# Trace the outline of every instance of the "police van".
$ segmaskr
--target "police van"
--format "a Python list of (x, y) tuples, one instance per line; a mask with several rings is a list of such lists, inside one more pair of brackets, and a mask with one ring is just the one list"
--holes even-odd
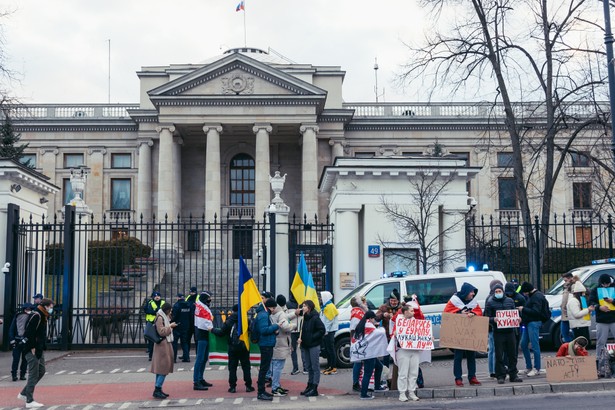
[(350, 300), (357, 295), (364, 296), (370, 309), (375, 310), (388, 301), (390, 295), (394, 289), (398, 290), (402, 300), (405, 295), (416, 294), (426, 319), (432, 321), (434, 342), (435, 347), (439, 347), (439, 338), (442, 313), (446, 304), (453, 294), (459, 290), (464, 282), (468, 282), (478, 289), (476, 298), (480, 306), (484, 309), (484, 302), (490, 290), (489, 285), (492, 280), (498, 280), (505, 284), (506, 280), (502, 272), (486, 270), (482, 271), (473, 271), (471, 269), (467, 271), (422, 275), (408, 275), (403, 272), (393, 272), (386, 278), (365, 282), (360, 285), (340, 301), (336, 305), (339, 311), (339, 329), (335, 335), (335, 348), (339, 367), (347, 367), (351, 365), (349, 356), (350, 346)]

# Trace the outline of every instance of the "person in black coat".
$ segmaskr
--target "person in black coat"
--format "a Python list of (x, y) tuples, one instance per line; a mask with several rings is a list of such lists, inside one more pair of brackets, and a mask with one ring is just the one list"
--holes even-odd
[[(516, 308), (520, 311), (521, 318), (526, 327), (521, 339), (521, 348), (523, 352), (526, 364), (526, 376), (531, 377), (535, 376), (540, 373), (541, 365), (541, 360), (539, 338), (539, 334), (543, 322), (548, 320), (547, 314), (550, 318), (550, 311), (548, 302), (543, 293), (539, 291), (531, 284), (527, 282), (523, 282), (521, 286), (521, 293), (528, 298), (525, 306)], [(534, 366), (532, 369), (532, 364), (529, 344), (531, 343), (534, 356)]]
[(172, 312), (173, 321), (178, 325), (173, 330), (173, 340), (172, 344), (174, 355), (174, 362), (177, 362), (178, 348), (178, 342), (180, 343), (182, 350), (182, 362), (190, 362), (190, 325), (193, 321), (193, 313), (191, 305), (187, 302), (185, 300), (183, 293), (178, 293), (177, 295), (178, 301), (173, 305)]
[(17, 372), (19, 368), (19, 380), (26, 380), (27, 365), (27, 361), (25, 357), (26, 352), (24, 348), (24, 331), (27, 327), (27, 323), (30, 319), (33, 306), (29, 303), (24, 303), (22, 306), (22, 311), (15, 316), (9, 328), (9, 337), (10, 345), (13, 350), (12, 355), (12, 359), (11, 373), (13, 382), (18, 380)]
[[(512, 299), (515, 305), (515, 308), (523, 307), (526, 303), (526, 298), (515, 290), (519, 287), (513, 283), (509, 282), (504, 287), (504, 292), (507, 297)], [(515, 328), (514, 331), (516, 339), (516, 350), (518, 352), (521, 338), (521, 328)]]
[(490, 326), (493, 332), (495, 351), (495, 357), (496, 361), (495, 366), (496, 377), (499, 385), (505, 383), (506, 373), (508, 372), (510, 382), (518, 383), (523, 381), (518, 376), (517, 363), (516, 336), (515, 338), (514, 328), (498, 328), (496, 320), (497, 312), (507, 310), (515, 310), (515, 304), (513, 300), (505, 295), (503, 286), (500, 284), (495, 284), (493, 288), (493, 294), (488, 297), (485, 305), (484, 316), (489, 317)]
[(303, 324), (298, 342), (301, 346), (304, 363), (308, 371), (308, 383), (306, 389), (300, 394), (308, 397), (319, 395), (317, 389), (320, 379), (320, 346), (324, 338), (326, 331), (325, 327), (320, 318), (319, 313), (315, 310), (315, 306), (314, 302), (310, 300), (303, 301)]
[(233, 313), (229, 315), (221, 328), (214, 328), (211, 332), (220, 337), (228, 336), (228, 353), (229, 387), (228, 392), (232, 393), (236, 393), (237, 377), (237, 368), (240, 362), (242, 368), (244, 381), (246, 388), (246, 392), (252, 392), (255, 390), (252, 384), (250, 361), (250, 355), (243, 341), (239, 339), (238, 326), (238, 306), (236, 303), (232, 308)]

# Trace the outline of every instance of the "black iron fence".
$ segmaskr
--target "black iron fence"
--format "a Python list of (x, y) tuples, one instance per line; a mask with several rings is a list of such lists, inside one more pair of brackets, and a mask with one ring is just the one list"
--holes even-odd
[(540, 278), (538, 285), (541, 289), (548, 289), (562, 274), (576, 267), (590, 264), (592, 260), (613, 257), (613, 223), (610, 215), (603, 216), (590, 211), (575, 211), (570, 214), (554, 215), (548, 224), (542, 224), (536, 216), (530, 224), (525, 223), (518, 213), (509, 213), (505, 216), (495, 217), (491, 216), (471, 217), (466, 222), (466, 248), (467, 262), (480, 268), (486, 263), (490, 269), (503, 271), (508, 279), (517, 278), (521, 281), (529, 280), (529, 268), (531, 264), (536, 264), (539, 257), (538, 246), (532, 253), (528, 252), (526, 233), (528, 229), (532, 231), (535, 238), (546, 238), (546, 247), (543, 258), (543, 269), (539, 272)]

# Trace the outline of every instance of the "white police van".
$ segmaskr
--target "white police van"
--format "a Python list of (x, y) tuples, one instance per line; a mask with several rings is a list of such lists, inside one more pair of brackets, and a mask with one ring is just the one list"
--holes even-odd
[[(557, 349), (562, 344), (560, 323), (561, 325), (561, 305), (563, 290), (563, 279), (561, 278), (553, 284), (550, 289), (545, 292), (545, 296), (551, 309), (551, 319), (542, 326), (540, 334), (542, 340), (551, 344)], [(586, 288), (588, 294), (599, 285), (599, 277), (603, 274), (607, 274), (615, 278), (615, 258), (593, 260), (590, 265), (575, 268), (569, 271), (573, 276), (578, 276), (583, 284)], [(596, 339), (595, 316), (595, 312), (591, 312), (591, 320), (590, 335), (592, 339)]]
[(402, 300), (405, 295), (416, 294), (426, 319), (431, 320), (433, 325), (434, 345), (438, 348), (442, 312), (446, 304), (452, 295), (459, 290), (464, 282), (468, 282), (478, 289), (477, 298), (480, 306), (484, 309), (484, 301), (489, 292), (489, 285), (491, 281), (496, 279), (505, 284), (506, 280), (502, 272), (486, 270), (482, 271), (474, 271), (470, 269), (466, 271), (423, 275), (404, 275), (405, 272), (394, 272), (386, 278), (365, 282), (360, 285), (340, 301), (336, 305), (339, 311), (339, 329), (335, 335), (335, 345), (338, 367), (347, 367), (351, 365), (349, 356), (350, 344), (350, 314), (351, 310), (350, 301), (356, 295), (364, 296), (370, 309), (375, 310), (388, 301), (390, 295), (395, 288), (399, 292)]

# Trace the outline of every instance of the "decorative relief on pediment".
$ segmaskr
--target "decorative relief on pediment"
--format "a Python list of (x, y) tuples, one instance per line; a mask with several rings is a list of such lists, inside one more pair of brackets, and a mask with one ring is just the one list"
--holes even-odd
[(250, 77), (240, 74), (234, 74), (221, 78), (222, 84), (222, 94), (233, 94), (237, 95), (244, 94), (244, 95), (253, 94), (254, 90), (254, 78)]

